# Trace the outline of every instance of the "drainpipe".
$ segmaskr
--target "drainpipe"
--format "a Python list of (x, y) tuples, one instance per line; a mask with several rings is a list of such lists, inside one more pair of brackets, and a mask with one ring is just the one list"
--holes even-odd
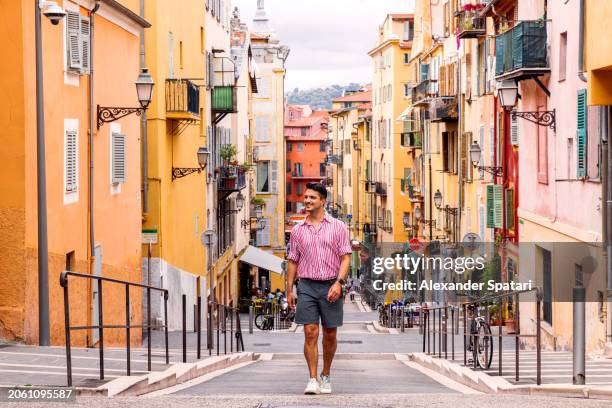
[(603, 207), (602, 210), (602, 239), (605, 250), (604, 257), (607, 273), (607, 337), (606, 339), (608, 343), (612, 342), (612, 235), (612, 166), (609, 164), (612, 159), (612, 152), (609, 147), (609, 137), (612, 132), (611, 124), (612, 120), (612, 110), (610, 106), (604, 108), (602, 124), (602, 200)]
[(578, 76), (583, 82), (587, 82), (587, 79), (584, 73), (584, 33), (585, 11), (586, 7), (585, 4), (585, 0), (580, 0), (579, 21), (579, 38), (578, 61)]
[[(462, 131), (464, 124), (462, 119), (463, 109), (461, 98), (461, 64), (459, 63), (456, 68), (457, 88), (458, 114), (458, 136), (457, 140), (460, 142), (457, 147), (461, 152), (461, 144), (464, 136)], [(458, 193), (457, 210), (454, 228), (454, 240), (458, 242), (461, 221), (462, 201), (463, 198), (462, 181), (463, 176), (461, 164), (459, 161), (458, 166)], [(469, 155), (465, 159), (470, 166), (469, 160)]]
[(95, 258), (94, 220), (94, 190), (93, 186), (94, 180), (94, 142), (93, 138), (94, 132), (94, 114), (95, 110), (94, 101), (94, 43), (94, 17), (100, 6), (100, 0), (96, 0), (95, 4), (90, 13), (90, 63), (89, 86), (89, 159), (89, 212), (89, 223), (90, 259), (90, 272), (93, 273)]
[[(142, 164), (142, 178), (143, 210), (143, 215), (145, 219), (148, 214), (148, 158), (147, 151), (148, 147), (147, 126), (147, 111), (143, 110), (141, 117), (141, 132), (142, 142), (141, 146)], [(145, 68), (145, 30), (142, 29), (140, 39), (140, 69)], [(140, 15), (143, 19), (145, 16), (145, 10), (144, 6), (145, 0), (140, 0)]]

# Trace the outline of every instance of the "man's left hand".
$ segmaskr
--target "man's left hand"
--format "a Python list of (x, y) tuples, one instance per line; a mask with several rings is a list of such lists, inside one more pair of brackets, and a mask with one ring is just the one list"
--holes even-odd
[(341, 295), (342, 291), (342, 285), (338, 282), (336, 281), (330, 288), (328, 292), (327, 299), (328, 301), (333, 303), (334, 302), (338, 300)]

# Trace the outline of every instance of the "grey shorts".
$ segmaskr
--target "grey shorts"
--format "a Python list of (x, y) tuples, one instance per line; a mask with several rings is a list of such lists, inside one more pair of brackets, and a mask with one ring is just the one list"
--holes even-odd
[(307, 279), (299, 279), (297, 286), (297, 302), (295, 320), (295, 324), (319, 324), (319, 319), (323, 327), (328, 328), (332, 328), (342, 326), (343, 322), (343, 305), (342, 296), (334, 302), (328, 302), (327, 297), (328, 291), (336, 280), (319, 281)]

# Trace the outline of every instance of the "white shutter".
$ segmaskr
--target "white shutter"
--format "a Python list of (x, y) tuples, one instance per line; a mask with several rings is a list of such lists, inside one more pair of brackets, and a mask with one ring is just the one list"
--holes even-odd
[(65, 192), (72, 192), (77, 191), (77, 131), (66, 131), (65, 138)]
[(72, 70), (81, 70), (82, 66), (81, 56), (82, 58), (82, 45), (80, 39), (80, 14), (78, 13), (68, 11), (66, 15), (66, 38), (67, 60), (67, 67)]
[(90, 21), (89, 17), (85, 16), (81, 16), (80, 37), (82, 55), (82, 66), (81, 73), (86, 75), (90, 74), (91, 61), (90, 60)]
[(112, 159), (112, 183), (124, 183), (126, 171), (125, 167), (126, 163), (125, 156), (125, 135), (117, 133), (112, 133), (112, 145), (111, 149)]
[(510, 117), (510, 138), (511, 144), (517, 146), (519, 143), (519, 137), (518, 122), (517, 117), (511, 114)]
[(278, 163), (276, 160), (272, 160), (274, 161), (271, 161), (271, 193), (274, 194), (278, 194)]
[(269, 246), (270, 244), (270, 219), (266, 218), (264, 218), (260, 221), (264, 226), (264, 228), (256, 231), (256, 246)]

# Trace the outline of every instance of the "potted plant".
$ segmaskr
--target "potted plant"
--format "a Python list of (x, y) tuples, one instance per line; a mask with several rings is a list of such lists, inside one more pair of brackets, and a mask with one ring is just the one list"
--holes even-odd
[(259, 197), (252, 197), (250, 203), (254, 206), (265, 206), (265, 200)]
[(221, 146), (220, 151), (220, 156), (222, 160), (225, 165), (229, 165), (234, 161), (236, 156), (238, 152), (236, 146), (232, 144), (225, 144)]

